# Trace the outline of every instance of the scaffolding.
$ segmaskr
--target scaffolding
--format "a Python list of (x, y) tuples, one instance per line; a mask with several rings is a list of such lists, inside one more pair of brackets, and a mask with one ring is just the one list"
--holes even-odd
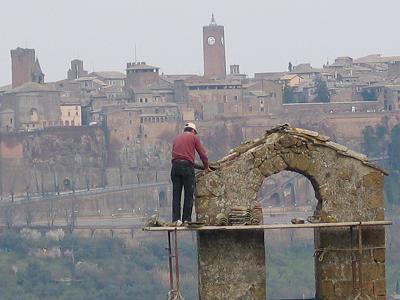
[[(351, 243), (350, 248), (337, 248), (315, 249), (315, 254), (321, 261), (326, 251), (351, 251), (352, 267), (353, 289), (357, 294), (355, 299), (363, 294), (362, 285), (362, 254), (364, 250), (381, 249), (385, 249), (385, 247), (363, 247), (362, 242), (362, 227), (371, 227), (392, 225), (392, 221), (386, 220), (384, 221), (346, 222), (326, 223), (283, 224), (246, 225), (214, 226), (210, 226), (206, 225), (202, 226), (168, 227), (144, 227), (143, 230), (150, 232), (167, 232), (168, 240), (168, 258), (170, 291), (168, 293), (168, 300), (184, 300), (181, 294), (179, 276), (179, 260), (178, 237), (178, 232), (182, 232), (195, 231), (199, 232), (206, 231), (225, 231), (248, 230), (274, 230), (297, 229), (312, 229), (335, 228), (350, 228), (350, 239)], [(357, 230), (358, 242), (355, 248), (353, 240), (355, 230)], [(173, 244), (171, 241), (171, 234), (173, 237)], [(358, 280), (356, 280), (356, 274), (358, 274)]]

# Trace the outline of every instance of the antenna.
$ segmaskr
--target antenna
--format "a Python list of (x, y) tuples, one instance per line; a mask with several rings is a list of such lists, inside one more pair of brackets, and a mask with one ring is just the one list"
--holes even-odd
[(136, 64), (137, 60), (137, 51), (136, 44), (135, 42), (134, 49), (134, 61)]

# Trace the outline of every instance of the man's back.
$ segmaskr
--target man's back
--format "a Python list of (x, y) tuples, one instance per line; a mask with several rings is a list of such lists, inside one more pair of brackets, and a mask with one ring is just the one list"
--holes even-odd
[(203, 162), (208, 160), (207, 157), (206, 152), (199, 139), (196, 135), (190, 132), (184, 132), (178, 135), (173, 141), (172, 152), (172, 161), (177, 160), (185, 160), (189, 161), (194, 164), (195, 160), (195, 151), (197, 151), (200, 157)]

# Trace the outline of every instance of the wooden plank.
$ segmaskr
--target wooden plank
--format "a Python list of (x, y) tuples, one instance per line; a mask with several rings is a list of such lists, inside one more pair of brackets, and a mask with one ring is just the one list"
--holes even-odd
[(361, 226), (383, 226), (392, 225), (392, 221), (385, 220), (387, 221), (377, 221), (355, 222), (349, 222), (327, 223), (316, 223), (294, 224), (269, 224), (259, 225), (227, 226), (204, 226), (196, 228), (197, 227), (144, 227), (143, 230), (146, 231), (210, 231), (214, 231), (223, 230), (227, 231), (232, 230), (261, 230), (284, 229), (303, 229), (326, 228), (338, 227)]

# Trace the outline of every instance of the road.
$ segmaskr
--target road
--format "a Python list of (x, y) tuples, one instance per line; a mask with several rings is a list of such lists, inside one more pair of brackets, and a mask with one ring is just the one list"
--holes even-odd
[[(85, 189), (81, 190), (75, 190), (75, 197), (93, 195), (108, 193), (120, 191), (126, 191), (136, 189), (148, 188), (157, 187), (168, 187), (170, 184), (170, 182), (164, 181), (165, 182), (148, 183), (127, 185), (121, 186), (113, 186), (109, 187), (99, 188), (90, 189), (89, 191)], [(62, 197), (69, 197), (73, 195), (73, 191), (66, 191), (62, 192), (58, 195), (54, 193), (42, 195), (37, 194), (30, 196), (29, 201), (31, 202), (47, 200), (56, 200)], [(14, 197), (14, 203), (22, 202), (27, 201), (26, 197)], [(8, 205), (11, 201), (3, 201), (0, 205)]]

